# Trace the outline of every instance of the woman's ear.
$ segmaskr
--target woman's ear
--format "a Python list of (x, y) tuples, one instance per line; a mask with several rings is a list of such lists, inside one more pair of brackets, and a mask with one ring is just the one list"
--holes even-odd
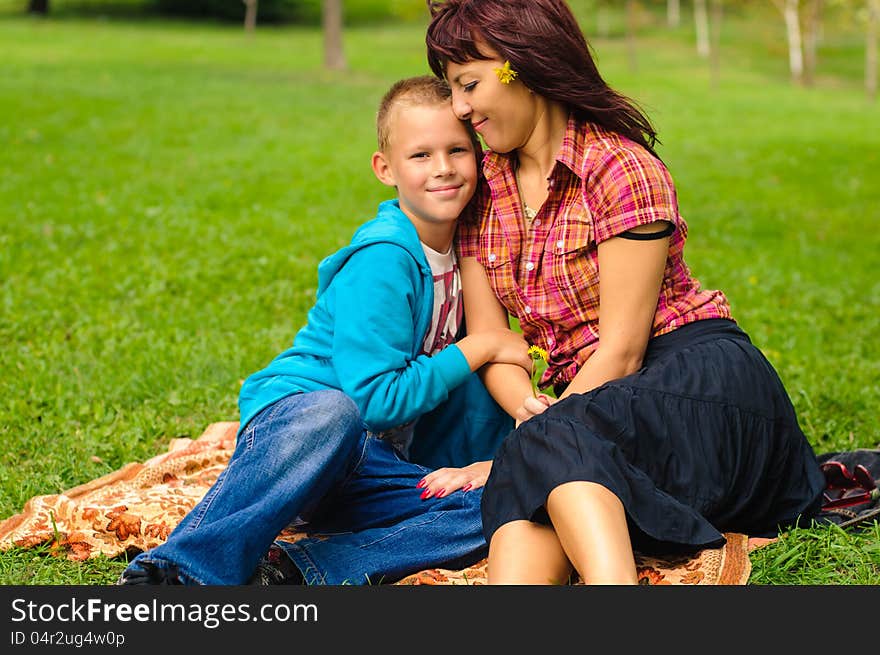
[(388, 186), (396, 186), (396, 182), (388, 159), (384, 152), (378, 151), (372, 155), (371, 165), (374, 173), (379, 181)]

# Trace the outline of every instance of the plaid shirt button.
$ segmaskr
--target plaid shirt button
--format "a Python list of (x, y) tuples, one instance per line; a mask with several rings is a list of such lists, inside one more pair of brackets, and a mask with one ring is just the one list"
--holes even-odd
[(565, 244), (564, 240), (560, 240), (556, 242), (556, 245), (558, 249), (563, 249), (565, 245)]
[(529, 262), (526, 264), (526, 268), (529, 272), (530, 271), (534, 270), (535, 266), (533, 262)]
[(527, 314), (531, 314), (532, 310), (533, 309), (529, 306), (525, 306), (524, 309), (525, 313)]
[(495, 253), (490, 253), (488, 256), (488, 261), (493, 262), (497, 259), (497, 257)]

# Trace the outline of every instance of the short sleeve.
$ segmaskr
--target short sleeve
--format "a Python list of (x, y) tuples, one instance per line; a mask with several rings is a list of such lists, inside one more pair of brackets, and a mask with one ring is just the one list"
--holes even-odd
[(678, 227), (679, 221), (676, 193), (670, 174), (662, 162), (643, 149), (634, 146), (630, 148), (620, 147), (610, 149), (601, 159), (585, 181), (587, 190), (585, 196), (594, 220), (595, 243), (600, 243), (635, 227), (661, 221), (667, 221)]

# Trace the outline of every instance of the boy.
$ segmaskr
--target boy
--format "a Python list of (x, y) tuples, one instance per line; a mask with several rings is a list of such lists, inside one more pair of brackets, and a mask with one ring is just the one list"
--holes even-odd
[[(398, 199), (381, 203), (376, 218), (359, 228), (350, 244), (320, 263), (317, 300), (291, 347), (245, 381), (240, 394), (241, 425), (234, 455), (213, 486), (162, 545), (133, 559), (120, 578), (119, 584), (241, 584), (249, 580), (259, 583), (360, 584), (392, 581), (427, 567), (469, 565), (486, 554), (480, 515), (480, 492), (420, 493), (421, 481), (431, 469), (407, 460), (411, 449), (436, 463), (464, 466), (463, 456), (486, 460), (513, 423), (490, 398), (474, 372), (489, 361), (531, 366), (526, 344), (518, 334), (505, 330), (472, 334), (453, 344), (462, 322), (460, 283), (452, 243), (457, 219), (469, 203), (477, 183), (474, 136), (453, 114), (446, 83), (428, 76), (398, 81), (383, 98), (377, 118), (379, 149), (372, 157), (372, 168), (379, 181), (397, 188)], [(262, 559), (280, 530), (297, 519), (306, 521), (311, 537), (292, 543), (280, 542)]]

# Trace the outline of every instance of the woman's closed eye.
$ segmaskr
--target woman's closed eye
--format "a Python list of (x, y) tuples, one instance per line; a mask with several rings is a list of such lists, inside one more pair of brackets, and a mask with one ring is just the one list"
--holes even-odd
[(478, 82), (474, 81), (469, 83), (462, 85), (462, 90), (467, 93), (467, 92), (471, 92), (476, 86)]

